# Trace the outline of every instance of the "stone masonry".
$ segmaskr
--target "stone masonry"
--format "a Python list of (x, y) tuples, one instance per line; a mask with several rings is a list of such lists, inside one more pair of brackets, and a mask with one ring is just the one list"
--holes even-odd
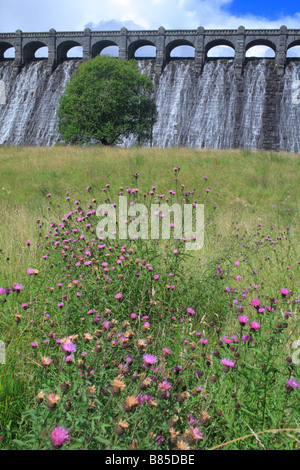
[(48, 47), (48, 74), (51, 74), (57, 65), (66, 59), (68, 50), (75, 46), (83, 46), (83, 60), (96, 57), (106, 46), (119, 46), (119, 59), (130, 59), (134, 58), (136, 50), (142, 46), (150, 45), (156, 47), (156, 74), (160, 75), (170, 59), (171, 52), (176, 46), (188, 45), (194, 47), (195, 51), (194, 65), (196, 73), (200, 73), (205, 62), (209, 50), (214, 46), (225, 45), (232, 47), (235, 52), (234, 62), (236, 78), (241, 78), (245, 62), (245, 56), (248, 49), (253, 46), (262, 45), (271, 47), (275, 53), (275, 64), (277, 75), (282, 78), (285, 69), (287, 50), (296, 45), (300, 45), (300, 30), (291, 30), (284, 26), (276, 30), (246, 30), (242, 25), (236, 30), (206, 30), (201, 26), (196, 30), (165, 30), (164, 26), (156, 30), (128, 31), (125, 27), (118, 31), (91, 31), (88, 27), (82, 32), (56, 32), (53, 28), (48, 32), (25, 33), (19, 30), (13, 33), (0, 33), (0, 60), (4, 58), (5, 51), (11, 47), (15, 48), (14, 70), (17, 75), (23, 65), (34, 58), (36, 51), (41, 47)]

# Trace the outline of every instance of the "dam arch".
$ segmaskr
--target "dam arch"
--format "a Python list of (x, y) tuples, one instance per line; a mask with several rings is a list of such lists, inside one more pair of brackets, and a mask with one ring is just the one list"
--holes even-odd
[(94, 43), (92, 47), (91, 53), (91, 57), (94, 58), (102, 53), (105, 53), (105, 49), (110, 48), (114, 48), (114, 51), (117, 47), (119, 54), (119, 49), (117, 44), (113, 41), (109, 40), (102, 40), (104, 41), (99, 41)]
[(3, 41), (1, 42), (0, 43), (0, 60), (4, 60), (5, 56), (5, 53), (9, 50), (13, 48), (14, 50), (14, 45), (8, 42)]
[(48, 59), (48, 46), (44, 42), (38, 41), (31, 41), (26, 44), (23, 49), (23, 58), (24, 62), (28, 62), (34, 59), (37, 51), (42, 48), (47, 51), (47, 56), (46, 56)]
[(153, 42), (146, 39), (140, 39), (133, 42), (128, 46), (128, 50), (127, 57), (129, 60), (135, 58), (137, 58), (136, 53), (137, 51), (138, 53), (139, 49), (144, 48), (147, 46), (155, 49), (155, 58), (156, 56), (156, 46)]
[(70, 41), (64, 41), (59, 44), (57, 48), (57, 62), (60, 63), (67, 59), (68, 57), (67, 55), (69, 51), (75, 47), (82, 47), (82, 44), (78, 42), (73, 40), (68, 40)]

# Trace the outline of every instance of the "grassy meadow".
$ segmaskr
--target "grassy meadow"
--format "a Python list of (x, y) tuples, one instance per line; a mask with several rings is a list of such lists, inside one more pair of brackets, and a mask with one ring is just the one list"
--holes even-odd
[[(295, 343), (299, 340), (300, 258), (299, 238), (300, 228), (300, 155), (232, 150), (223, 151), (174, 148), (80, 148), (59, 146), (51, 148), (0, 148), (0, 338), (5, 344), (5, 363), (0, 365), (0, 449), (159, 449), (163, 450), (226, 449), (299, 449), (299, 404), (300, 354)], [(119, 194), (127, 195), (132, 207), (139, 202), (150, 206), (151, 202), (204, 204), (204, 245), (201, 250), (185, 251), (185, 240), (98, 240), (95, 230), (98, 220), (96, 212), (99, 203), (117, 204)]]

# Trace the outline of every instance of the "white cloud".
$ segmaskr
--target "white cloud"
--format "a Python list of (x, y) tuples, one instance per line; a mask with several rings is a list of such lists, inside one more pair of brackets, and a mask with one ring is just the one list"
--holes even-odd
[(44, 31), (53, 27), (58, 30), (82, 30), (89, 23), (98, 24), (102, 22), (114, 21), (119, 23), (132, 22), (146, 29), (156, 29), (162, 25), (167, 29), (194, 29), (201, 25), (207, 28), (226, 28), (233, 29), (242, 24), (247, 28), (277, 28), (284, 24), (291, 28), (300, 28), (300, 12), (292, 16), (282, 17), (275, 21), (271, 21), (265, 18), (248, 14), (241, 17), (231, 15), (226, 8), (233, 0), (100, 0), (46, 0), (13, 0), (9, 2), (2, 2), (0, 14), (0, 31), (13, 31), (19, 28), (25, 31)]
[(101, 30), (119, 29), (123, 26), (130, 30), (143, 29), (158, 29), (161, 25), (168, 29), (195, 29), (200, 25), (208, 29), (235, 29), (242, 24), (248, 29), (264, 28), (269, 29), (279, 28), (283, 23), (289, 28), (300, 29), (300, 12), (292, 16), (283, 16), (275, 21), (271, 21), (266, 18), (249, 14), (240, 17), (230, 14), (227, 8), (233, 0), (97, 0), (42, 0), (13, 0), (9, 2), (2, 2), (0, 9), (0, 31), (9, 32), (18, 29), (25, 31), (46, 31), (53, 27), (59, 31), (78, 31), (88, 27)]

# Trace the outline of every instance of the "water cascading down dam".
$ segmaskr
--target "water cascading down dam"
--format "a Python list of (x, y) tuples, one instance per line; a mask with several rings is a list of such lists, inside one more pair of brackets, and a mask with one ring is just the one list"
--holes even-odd
[[(300, 44), (300, 30), (289, 30), (284, 26), (277, 30), (246, 30), (242, 26), (236, 30), (223, 31), (199, 29), (190, 31), (168, 31), (161, 28), (156, 31), (127, 31), (124, 27), (120, 31), (100, 32), (87, 30), (76, 33), (61, 33), (51, 30), (47, 33), (0, 33), (0, 78), (5, 85), (6, 102), (0, 105), (0, 145), (47, 146), (52, 145), (62, 140), (57, 131), (57, 119), (56, 112), (59, 100), (72, 74), (83, 60), (94, 57), (111, 44), (119, 47), (119, 59), (132, 59), (140, 46), (151, 45), (156, 47), (156, 58), (137, 59), (141, 70), (148, 73), (155, 84), (155, 95), (158, 111), (158, 119), (153, 129), (152, 146), (164, 147), (176, 145), (200, 148), (219, 148), (265, 149), (279, 151), (300, 152), (300, 59), (287, 59), (286, 55), (289, 48)], [(251, 60), (246, 58), (246, 51), (254, 45), (267, 45), (273, 49), (276, 57)], [(210, 59), (207, 55), (211, 47), (228, 44), (236, 52), (233, 58)], [(171, 50), (181, 45), (194, 46), (196, 56), (192, 59), (171, 59)], [(67, 51), (74, 46), (83, 46), (83, 59), (67, 59)], [(35, 59), (35, 51), (41, 47), (48, 47), (48, 59)], [(15, 59), (5, 59), (4, 52), (11, 47), (15, 47)], [(122, 145), (133, 145), (133, 141), (127, 140)]]

